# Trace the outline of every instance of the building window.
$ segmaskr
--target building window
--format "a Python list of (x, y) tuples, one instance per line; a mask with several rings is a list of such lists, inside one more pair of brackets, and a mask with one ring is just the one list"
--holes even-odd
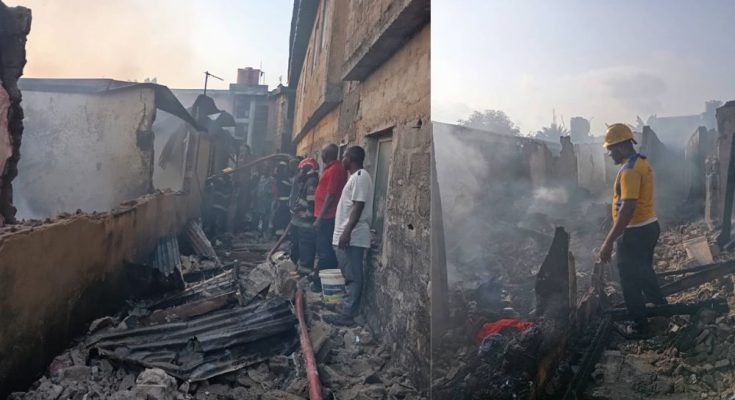
[(373, 175), (374, 186), (373, 213), (372, 228), (378, 233), (378, 237), (382, 236), (386, 211), (387, 198), (391, 169), (393, 153), (392, 128), (378, 134), (373, 137), (368, 145), (368, 154), (373, 164), (370, 169)]
[(251, 99), (246, 97), (241, 97), (236, 100), (235, 107), (235, 117), (239, 119), (248, 119), (250, 116), (250, 107)]

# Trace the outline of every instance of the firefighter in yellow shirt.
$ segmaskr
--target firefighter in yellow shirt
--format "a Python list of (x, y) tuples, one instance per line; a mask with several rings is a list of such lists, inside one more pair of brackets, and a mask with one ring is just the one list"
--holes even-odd
[(626, 307), (633, 324), (630, 332), (644, 334), (648, 327), (645, 307), (645, 303), (666, 304), (666, 300), (659, 286), (653, 267), (654, 250), (660, 233), (660, 228), (654, 208), (654, 187), (653, 172), (645, 155), (638, 153), (633, 145), (635, 141), (631, 130), (627, 125), (618, 123), (609, 126), (606, 133), (604, 146), (615, 163), (621, 167), (614, 182), (612, 210), (613, 224), (601, 248), (599, 256), (603, 263), (610, 262), (612, 255), (613, 243), (616, 243), (618, 267)]

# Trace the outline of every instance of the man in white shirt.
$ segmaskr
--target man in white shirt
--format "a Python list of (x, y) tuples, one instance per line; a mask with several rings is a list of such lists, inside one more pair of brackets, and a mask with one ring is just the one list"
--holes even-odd
[(335, 220), (335, 226), (333, 241), (340, 269), (345, 279), (346, 293), (340, 308), (340, 316), (331, 322), (343, 325), (349, 325), (353, 323), (352, 318), (358, 314), (363, 282), (363, 264), (366, 251), (370, 246), (370, 222), (372, 217), (373, 199), (373, 184), (370, 175), (363, 167), (365, 156), (365, 150), (359, 146), (352, 146), (346, 152), (342, 161), (344, 167), (350, 175), (339, 200)]

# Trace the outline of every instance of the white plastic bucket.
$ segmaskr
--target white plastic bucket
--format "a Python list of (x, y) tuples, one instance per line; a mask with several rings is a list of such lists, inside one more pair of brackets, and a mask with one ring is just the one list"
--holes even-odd
[(325, 303), (340, 303), (343, 297), (345, 288), (345, 281), (339, 269), (327, 269), (319, 272), (319, 277), (321, 281), (322, 291), (322, 298)]
[(688, 240), (683, 243), (689, 259), (695, 260), (698, 265), (714, 264), (714, 260), (706, 237), (703, 236)]

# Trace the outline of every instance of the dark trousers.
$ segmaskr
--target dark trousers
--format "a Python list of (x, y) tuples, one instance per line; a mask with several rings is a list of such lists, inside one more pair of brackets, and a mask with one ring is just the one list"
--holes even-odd
[(316, 233), (316, 248), (318, 259), (318, 265), (317, 263), (318, 270), (331, 269), (336, 269), (338, 264), (335, 252), (332, 244), (335, 225), (335, 219), (323, 219), (319, 228)]
[(300, 257), (299, 229), (298, 227), (292, 225), (289, 234), (289, 240), (290, 244), (289, 255), (290, 259), (294, 264), (298, 265)]
[(297, 265), (303, 269), (313, 270), (315, 262), (317, 247), (317, 239), (316, 230), (312, 227), (300, 227), (292, 226), (292, 231), (296, 232), (298, 247), (298, 259)]
[(625, 303), (631, 320), (642, 323), (646, 321), (645, 303), (659, 304), (666, 304), (667, 302), (659, 286), (653, 266), (654, 249), (660, 234), (660, 226), (658, 222), (654, 222), (641, 227), (627, 228), (616, 244), (617, 248), (618, 266)]
[(363, 265), (366, 248), (350, 246), (344, 249), (340, 249), (335, 246), (335, 250), (337, 257), (339, 267), (345, 280), (345, 294), (342, 301), (342, 312), (346, 315), (353, 317), (359, 313), (359, 308), (363, 285)]
[(285, 230), (289, 223), (291, 217), (290, 212), (288, 208), (288, 204), (282, 201), (279, 201), (274, 211), (272, 223), (272, 227), (274, 234), (278, 235), (281, 231)]
[(338, 264), (336, 255), (332, 243), (335, 224), (335, 219), (323, 219), (320, 226), (315, 233), (315, 243), (317, 259), (317, 264), (312, 277), (312, 280), (317, 288), (321, 288), (321, 282), (318, 275), (320, 270), (331, 269), (337, 269)]

